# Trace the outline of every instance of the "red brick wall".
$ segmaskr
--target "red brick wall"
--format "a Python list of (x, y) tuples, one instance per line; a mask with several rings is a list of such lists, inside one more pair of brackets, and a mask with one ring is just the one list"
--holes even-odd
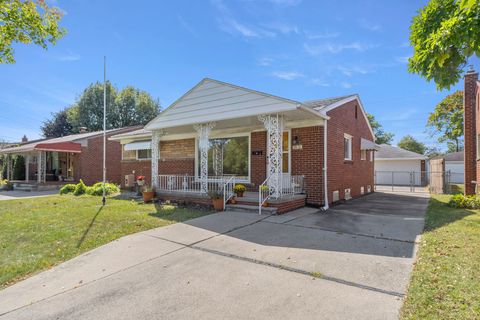
[(266, 180), (267, 147), (267, 140), (266, 130), (261, 132), (251, 132), (251, 152), (261, 151), (261, 155), (251, 155), (251, 164), (250, 162), (251, 170), (251, 181), (253, 190), (258, 190), (258, 186), (262, 184)]
[[(101, 135), (87, 140), (87, 146), (82, 147), (82, 153), (75, 155), (74, 166), (75, 170), (74, 175), (77, 181), (81, 178), (85, 184), (89, 185), (103, 180), (103, 165), (102, 161), (103, 157), (103, 136)], [(117, 130), (107, 134), (106, 153), (107, 181), (119, 184), (123, 181), (121, 173), (121, 144), (117, 141), (111, 141), (107, 139), (113, 135), (131, 131), (139, 128), (127, 128), (129, 129)]]
[(296, 149), (291, 148), (291, 175), (304, 175), (304, 181), (307, 198), (306, 200), (307, 204), (319, 206), (324, 204), (323, 171), (323, 162), (324, 128), (323, 126), (313, 126), (315, 127), (297, 128), (291, 129), (291, 142), (296, 136), (302, 147), (301, 149)]
[[(360, 142), (362, 138), (372, 141), (375, 140), (369, 129), (367, 120), (363, 115), (359, 105), (356, 110), (357, 101), (355, 100), (342, 106), (335, 108), (326, 114), (332, 118), (327, 123), (328, 153), (328, 192), (329, 202), (332, 202), (333, 191), (338, 190), (340, 194), (340, 199), (344, 199), (344, 189), (351, 188), (351, 197), (357, 197), (361, 195), (360, 190), (362, 186), (367, 190), (367, 185), (371, 186), (373, 191), (374, 179), (374, 161), (369, 161), (371, 156), (367, 153), (366, 160), (361, 160)], [(344, 161), (344, 133), (353, 136), (352, 147), (352, 161)]]
[(478, 73), (473, 72), (469, 72), (465, 75), (464, 86), (464, 164), (465, 168), (464, 172), (465, 190), (465, 195), (470, 195), (475, 194), (475, 185), (470, 182), (477, 180), (476, 146), (476, 134), (478, 130), (476, 110), (477, 105), (476, 101), (477, 95), (477, 87)]

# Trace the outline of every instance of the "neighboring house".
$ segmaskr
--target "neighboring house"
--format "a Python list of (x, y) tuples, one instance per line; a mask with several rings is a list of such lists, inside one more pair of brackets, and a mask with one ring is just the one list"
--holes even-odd
[[(144, 175), (148, 183), (152, 184), (161, 198), (180, 199), (195, 202), (205, 202), (207, 191), (213, 188), (226, 191), (226, 199), (231, 195), (232, 181), (245, 184), (249, 191), (269, 190), (260, 196), (260, 202), (266, 199), (281, 212), (290, 210), (307, 204), (328, 207), (328, 203), (361, 195), (373, 190), (374, 178), (373, 152), (378, 147), (373, 143), (374, 136), (359, 97), (355, 95), (304, 102), (295, 101), (210, 79), (204, 79), (176, 101), (142, 129), (113, 136), (110, 140), (119, 141), (123, 147), (121, 166), (122, 175)], [(250, 199), (252, 205), (259, 205), (259, 195)]]
[(464, 174), (465, 194), (472, 195), (476, 193), (478, 184), (480, 180), (480, 95), (480, 83), (478, 80), (478, 73), (472, 69), (465, 74), (464, 81)]
[[(103, 131), (76, 134), (57, 138), (44, 139), (29, 142), (24, 139), (20, 145), (8, 147), (0, 150), (0, 155), (6, 156), (9, 180), (13, 175), (11, 156), (17, 154), (25, 157), (25, 179), (24, 184), (29, 184), (35, 188), (39, 185), (83, 180), (87, 185), (103, 180), (102, 164), (103, 154)], [(121, 182), (122, 178), (120, 170), (121, 146), (118, 142), (107, 140), (107, 158), (107, 180), (117, 183)], [(107, 130), (107, 139), (113, 135), (138, 130), (139, 126), (126, 128)]]
[(381, 144), (375, 158), (375, 165), (376, 185), (411, 185), (413, 181), (415, 186), (425, 185), (427, 173), (427, 162), (429, 157), (397, 147), (386, 144)]
[(464, 154), (462, 150), (458, 152), (448, 153), (448, 154), (437, 156), (431, 159), (432, 160), (443, 159), (444, 161), (445, 172), (449, 173), (451, 183), (464, 183)]

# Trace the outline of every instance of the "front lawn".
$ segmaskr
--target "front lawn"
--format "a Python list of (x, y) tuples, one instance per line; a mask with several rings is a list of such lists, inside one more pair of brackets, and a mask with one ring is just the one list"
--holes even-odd
[(107, 205), (102, 209), (100, 197), (86, 196), (77, 197), (67, 195), (18, 200), (0, 201), (0, 289), (33, 273), (40, 271), (125, 235), (198, 217), (210, 213), (206, 211), (198, 211), (190, 209), (139, 203), (131, 200), (125, 200), (107, 199)]
[(419, 248), (418, 259), (415, 266), (407, 296), (402, 312), (402, 319), (480, 319), (480, 210), (455, 209), (447, 206), (450, 195), (432, 195), (427, 213), (425, 230)]

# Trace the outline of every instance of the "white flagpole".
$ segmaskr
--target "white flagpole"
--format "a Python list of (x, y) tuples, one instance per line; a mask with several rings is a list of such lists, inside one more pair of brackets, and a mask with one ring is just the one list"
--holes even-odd
[(104, 95), (103, 126), (103, 193), (102, 204), (105, 205), (106, 201), (105, 189), (106, 175), (106, 56), (104, 56)]

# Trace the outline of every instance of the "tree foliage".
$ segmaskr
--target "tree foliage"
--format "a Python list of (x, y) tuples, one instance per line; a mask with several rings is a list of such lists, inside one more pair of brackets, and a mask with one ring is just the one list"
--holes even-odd
[[(52, 118), (44, 122), (41, 128), (44, 137), (57, 137), (80, 132), (80, 127), (86, 127), (88, 131), (98, 131), (103, 129), (103, 94), (104, 88), (102, 83), (97, 82), (89, 85), (77, 99), (73, 105), (58, 112), (52, 114)], [(147, 92), (128, 86), (119, 92), (109, 81), (106, 85), (107, 91), (106, 108), (107, 112), (106, 121), (106, 125), (107, 129), (118, 128), (128, 126), (143, 125), (155, 117), (159, 112), (160, 106), (158, 100), (154, 100)]]
[(399, 142), (397, 147), (417, 153), (424, 155), (427, 150), (427, 147), (421, 142), (420, 142), (410, 135), (406, 135), (408, 136), (404, 136)]
[(394, 134), (393, 133), (385, 132), (382, 125), (377, 121), (373, 115), (367, 113), (367, 117), (374, 133), (375, 137), (375, 143), (380, 144), (391, 144), (392, 140), (393, 140)]
[(68, 109), (66, 108), (56, 113), (52, 113), (52, 118), (44, 122), (41, 128), (42, 133), (45, 138), (51, 138), (64, 136), (69, 135), (73, 133), (73, 127), (71, 123), (68, 118)]
[(51, 44), (55, 44), (66, 32), (64, 28), (59, 27), (58, 23), (61, 19), (62, 15), (59, 9), (54, 7), (49, 7), (44, 0), (39, 0), (35, 1), (31, 0), (0, 0), (0, 63), (15, 63), (13, 43), (19, 43), (28, 44), (33, 43), (45, 49)]
[(410, 28), (410, 42), (414, 50), (414, 54), (409, 60), (409, 72), (416, 73), (429, 80), (434, 80), (438, 89), (445, 89), (458, 82), (463, 73), (469, 57), (475, 54), (480, 57), (480, 0), (432, 0), (420, 10), (414, 19)]
[(449, 146), (449, 150), (454, 151), (461, 151), (463, 146), (462, 140), (463, 134), (463, 91), (459, 91), (447, 96), (438, 104), (436, 106), (433, 112), (429, 114), (427, 126), (434, 130), (434, 135), (438, 135), (438, 141), (442, 143), (446, 142)]

